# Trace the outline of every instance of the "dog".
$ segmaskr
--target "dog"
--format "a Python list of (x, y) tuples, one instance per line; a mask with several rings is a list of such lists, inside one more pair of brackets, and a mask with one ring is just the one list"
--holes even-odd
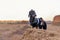
[(47, 29), (47, 25), (45, 21), (44, 22), (43, 18), (36, 18), (36, 14), (34, 10), (30, 10), (32, 11), (29, 11), (29, 16), (28, 14), (30, 24), (32, 27), (33, 29), (35, 27), (41, 29), (43, 28), (45, 31)]

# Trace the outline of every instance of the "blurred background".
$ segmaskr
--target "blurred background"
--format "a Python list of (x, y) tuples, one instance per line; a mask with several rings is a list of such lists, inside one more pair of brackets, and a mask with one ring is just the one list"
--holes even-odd
[(0, 20), (28, 20), (29, 18), (28, 19), (28, 14), (31, 9), (35, 10), (35, 11), (37, 15), (37, 17), (43, 17), (44, 19), (44, 20), (48, 21), (48, 20), (52, 21), (54, 16), (56, 15), (60, 15), (60, 0), (0, 0)]

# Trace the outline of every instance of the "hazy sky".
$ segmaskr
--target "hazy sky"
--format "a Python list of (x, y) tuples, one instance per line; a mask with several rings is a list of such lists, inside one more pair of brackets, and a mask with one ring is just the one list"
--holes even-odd
[(28, 20), (29, 19), (28, 16), (29, 10), (34, 9), (36, 11), (37, 17), (43, 17), (45, 21), (46, 20), (53, 20), (53, 17), (56, 15), (60, 15), (60, 0), (0, 0), (0, 20)]

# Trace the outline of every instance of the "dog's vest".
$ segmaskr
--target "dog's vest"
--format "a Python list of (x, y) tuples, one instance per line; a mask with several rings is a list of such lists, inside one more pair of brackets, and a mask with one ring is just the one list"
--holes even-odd
[(40, 20), (41, 19), (37, 18), (37, 24), (39, 24)]
[(28, 23), (32, 24), (36, 23), (37, 25), (41, 24), (40, 18), (35, 18), (33, 22), (30, 22)]
[(39, 18), (35, 18), (34, 22), (36, 22), (36, 24), (42, 23), (41, 22)]

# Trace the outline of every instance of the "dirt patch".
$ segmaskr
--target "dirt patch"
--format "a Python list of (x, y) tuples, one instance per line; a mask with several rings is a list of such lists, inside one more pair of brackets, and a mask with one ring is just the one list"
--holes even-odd
[(30, 28), (32, 27), (28, 24), (0, 24), (0, 40), (60, 40), (60, 25), (59, 27), (57, 26), (53, 26), (55, 25), (48, 24), (48, 27), (46, 31), (34, 28)]

